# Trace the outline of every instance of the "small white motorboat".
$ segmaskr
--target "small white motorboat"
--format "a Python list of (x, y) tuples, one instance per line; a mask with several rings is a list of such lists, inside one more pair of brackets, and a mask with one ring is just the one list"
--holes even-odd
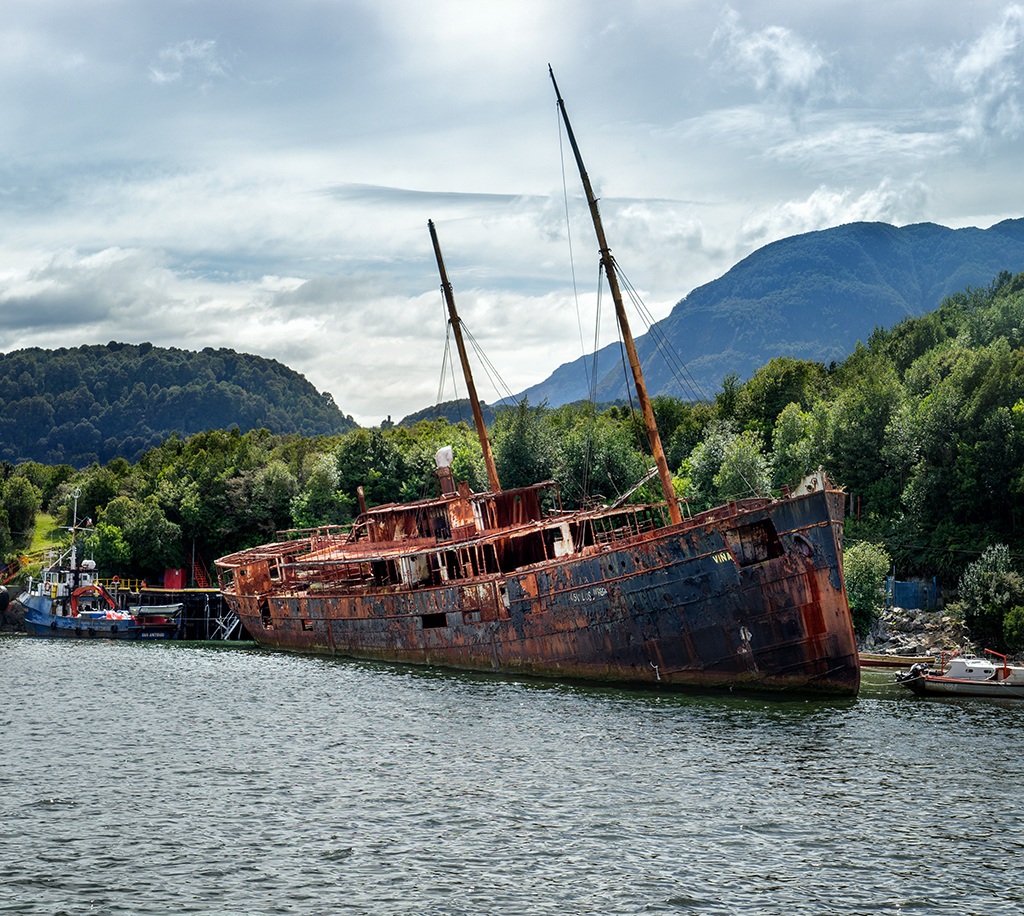
[(1024, 667), (1009, 665), (1005, 655), (985, 649), (986, 654), (1002, 660), (963, 655), (956, 652), (947, 659), (943, 657), (938, 668), (932, 669), (922, 662), (896, 674), (896, 682), (920, 695), (929, 695), (1024, 698)]

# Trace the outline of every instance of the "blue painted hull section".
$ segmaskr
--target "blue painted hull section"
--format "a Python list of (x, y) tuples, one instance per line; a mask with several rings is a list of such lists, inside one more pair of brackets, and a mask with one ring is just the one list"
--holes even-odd
[(178, 638), (178, 623), (140, 625), (133, 619), (111, 619), (104, 616), (58, 616), (50, 613), (51, 599), (34, 595), (22, 594), (18, 600), (24, 609), (24, 621), (26, 632), (31, 636), (54, 638), (87, 639), (92, 638), (138, 640), (164, 640)]

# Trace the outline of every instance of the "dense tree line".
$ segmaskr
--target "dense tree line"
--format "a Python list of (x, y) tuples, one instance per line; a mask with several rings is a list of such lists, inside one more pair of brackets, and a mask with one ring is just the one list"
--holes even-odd
[(230, 350), (207, 348), (200, 352), (112, 342), (106, 345), (50, 350), (31, 348), (0, 355), (0, 458), (13, 462), (29, 460), (80, 467), (121, 457), (133, 461), (174, 433), (185, 436), (212, 428), (269, 429), (280, 434), (295, 433), (310, 435), (337, 433), (354, 428), (355, 422), (341, 413), (330, 394), (320, 394), (304, 377), (275, 361)]
[[(948, 296), (937, 311), (876, 331), (843, 362), (830, 364), (779, 357), (759, 369), (746, 383), (730, 376), (711, 403), (689, 403), (667, 397), (654, 398), (655, 411), (678, 492), (692, 513), (738, 495), (775, 492), (820, 466), (849, 493), (846, 541), (877, 544), (894, 563), (899, 577), (932, 576), (954, 586), (987, 549), (1002, 544), (1000, 575), (1016, 589), (1013, 557), (1021, 552), (1024, 475), (1024, 276), (1002, 273), (989, 286)], [(415, 499), (434, 494), (434, 453), (445, 444), (455, 448), (455, 474), (479, 491), (487, 486), (479, 444), (468, 425), (443, 419), (317, 436), (231, 429), (169, 436), (133, 462), (121, 457), (78, 471), (67, 465), (3, 465), (2, 522), (6, 551), (17, 545), (37, 505), (66, 523), (73, 489), (79, 489), (78, 513), (95, 521), (92, 549), (103, 568), (125, 575), (153, 575), (199, 556), (207, 567), (220, 555), (270, 539), (278, 529), (350, 522), (358, 510), (358, 486), (370, 505)], [(567, 507), (614, 497), (632, 487), (652, 463), (637, 411), (626, 404), (599, 410), (583, 403), (551, 409), (526, 403), (497, 411), (490, 430), (500, 480), (506, 488), (553, 478)], [(982, 607), (969, 609), (990, 631), (1005, 637), (1002, 617), (1024, 602), (1022, 597), (988, 619)], [(1024, 609), (1008, 622), (1024, 641)], [(649, 483), (637, 498), (659, 499)]]

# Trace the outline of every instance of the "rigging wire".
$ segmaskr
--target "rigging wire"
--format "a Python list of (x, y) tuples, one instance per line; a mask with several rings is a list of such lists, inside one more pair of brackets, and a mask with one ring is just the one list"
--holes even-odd
[(597, 386), (598, 354), (600, 334), (601, 295), (600, 267), (598, 273), (598, 292), (592, 352), (592, 367), (588, 370), (587, 352), (584, 338), (573, 247), (569, 203), (568, 184), (566, 176), (565, 149), (563, 139), (563, 122), (557, 103), (555, 107), (563, 191), (563, 201), (570, 268), (580, 344), (581, 360), (587, 386), (589, 406), (580, 482), (580, 501), (585, 501), (590, 491), (593, 462)]
[[(444, 380), (446, 368), (450, 371), (454, 402), (458, 412), (459, 420), (473, 426), (475, 421), (467, 420), (462, 412), (462, 402), (469, 399), (459, 397), (458, 380), (454, 357), (451, 351), (452, 325), (447, 313), (447, 307), (442, 295), (446, 331), (445, 348), (435, 407), (435, 420), (440, 417), (439, 408), (444, 395)], [(472, 334), (463, 320), (459, 318), (464, 340), (469, 342), (492, 386), (499, 395), (497, 403), (511, 406), (515, 400), (514, 394), (484, 350)]]
[[(591, 359), (592, 366), (588, 381), (588, 407), (586, 425), (586, 437), (584, 446), (583, 465), (581, 469), (580, 494), (581, 501), (586, 499), (590, 493), (594, 460), (594, 443), (596, 423), (596, 413), (600, 340), (601, 317), (603, 308), (603, 285), (601, 281), (603, 267), (599, 262), (597, 277), (597, 290)], [(583, 364), (586, 372), (587, 361), (584, 355)]]
[(437, 397), (435, 405), (435, 420), (440, 419), (440, 407), (442, 402), (444, 387), (444, 379), (446, 368), (451, 374), (451, 381), (454, 404), (461, 422), (466, 422), (465, 418), (462, 413), (462, 406), (459, 396), (455, 360), (451, 350), (452, 327), (447, 314), (447, 308), (442, 290), (441, 301), (446, 333), (442, 365)]
[(488, 379), (497, 393), (503, 391), (497, 402), (511, 407), (515, 402), (515, 395), (505, 381), (497, 368), (491, 361), (483, 349), (478, 343), (464, 322), (460, 320), (464, 337), (472, 346)]
[[(595, 313), (591, 356), (592, 364), (588, 388), (589, 394), (589, 401), (592, 407), (596, 407), (597, 398), (600, 334), (603, 305), (603, 266), (599, 261), (597, 276)], [(586, 368), (586, 358), (583, 362)]]
[[(691, 401), (708, 401), (707, 397), (654, 318), (638, 293), (612, 257), (612, 262), (629, 297), (655, 343), (655, 353), (662, 357), (681, 394), (688, 395)], [(589, 490), (589, 471), (593, 463), (593, 432), (596, 421), (596, 408), (599, 382), (598, 365), (600, 315), (600, 303), (603, 286), (600, 278), (604, 270), (599, 269), (598, 284), (598, 308), (595, 320), (595, 331), (588, 385), (591, 420), (588, 433), (583, 478), (585, 488)], [(573, 287), (582, 347), (583, 339), (570, 226), (565, 160), (562, 125), (564, 119), (557, 117), (565, 213)], [(620, 327), (618, 337), (626, 395), (629, 403), (630, 421), (640, 452), (644, 451), (644, 443), (633, 419), (636, 408), (634, 402), (635, 385), (631, 383), (631, 374), (627, 365), (623, 336)], [(586, 375), (588, 361), (584, 358), (581, 362)]]
[(445, 378), (445, 374), (447, 370), (450, 357), (450, 329), (446, 324), (446, 334), (437, 394), (435, 402), (434, 420), (440, 419), (440, 406), (442, 402)]
[(647, 307), (642, 298), (621, 268), (613, 256), (613, 262), (622, 287), (626, 292), (649, 332), (656, 342), (655, 352), (664, 359), (681, 392), (688, 392), (691, 400), (708, 401), (707, 397), (685, 363), (681, 358)]
[[(582, 360), (589, 396), (587, 432), (581, 472), (582, 498), (589, 493), (594, 461), (594, 446), (599, 372), (600, 329), (603, 295), (603, 264), (599, 264), (592, 360), (589, 370), (587, 359)], [(640, 296), (613, 259), (616, 270), (637, 312), (656, 342), (655, 352), (662, 355), (681, 391), (689, 390), (691, 400), (707, 400), (698, 384), (656, 323)], [(586, 356), (571, 229), (562, 122), (556, 107), (567, 239), (574, 302), (580, 339), (581, 350)], [(513, 404), (516, 397), (489, 358), (463, 322), (462, 327), (464, 337), (469, 340), (491, 384), (500, 394), (498, 403)], [(446, 320), (446, 342), (436, 405), (435, 419), (439, 418), (441, 400), (443, 396), (445, 366), (450, 367), (456, 406), (460, 421), (464, 421), (458, 393), (454, 361), (451, 355), (451, 321)], [(633, 396), (620, 328), (618, 337), (631, 418), (635, 410)]]
[[(431, 446), (436, 452), (438, 448), (451, 442), (442, 442), (438, 422), (441, 418), (440, 408), (443, 401), (446, 371), (451, 373), (451, 382), (454, 405), (459, 417), (459, 422), (467, 422), (462, 411), (462, 403), (459, 397), (455, 359), (452, 353), (452, 327), (447, 315), (447, 307), (442, 290), (441, 295), (442, 312), (446, 331), (442, 362), (437, 395), (435, 403), (434, 420), (435, 422), (431, 437)], [(421, 491), (421, 497), (426, 497), (430, 485), (428, 475), (425, 479)]]
[[(643, 322), (656, 341), (655, 352), (663, 357), (682, 394), (688, 393), (690, 400), (708, 401), (707, 397), (647, 308), (644, 302), (612, 256), (614, 267), (621, 281)], [(559, 109), (556, 103), (556, 118), (560, 157), (567, 236), (577, 318), (580, 334), (581, 350), (585, 351), (575, 270), (569, 211), (563, 133), (564, 125)], [(593, 367), (587, 379), (591, 402), (596, 404), (598, 335), (595, 334)], [(626, 390), (633, 410), (629, 379), (627, 373)], [(583, 363), (584, 373), (588, 375), (587, 362), (584, 358)], [(620, 347), (624, 346), (619, 333)]]
[[(644, 452), (644, 444), (633, 420), (634, 413), (636, 409), (633, 402), (633, 397), (635, 385), (628, 364), (628, 360), (621, 328), (616, 320), (617, 337), (625, 390), (629, 404), (630, 416), (630, 422), (640, 453)], [(604, 271), (602, 262), (602, 273)]]
[[(451, 353), (451, 328), (446, 318), (445, 324), (446, 333), (434, 413), (434, 425), (430, 435), (431, 446), (436, 452), (440, 446), (440, 438), (437, 424), (440, 419), (440, 408), (442, 401), (445, 383), (445, 373), (450, 369), (452, 376), (452, 383), (455, 394), (456, 407), (462, 420), (461, 406), (458, 402), (454, 364)], [(430, 489), (429, 476), (425, 476), (420, 493), (420, 498), (426, 498)], [(442, 293), (442, 305), (444, 303)]]
[[(559, 142), (560, 159), (563, 189), (563, 198), (569, 254), (569, 259), (578, 329), (580, 339), (581, 353), (586, 357), (579, 297), (576, 279), (569, 208), (562, 126), (562, 119), (556, 103), (555, 109)], [(584, 358), (583, 365), (585, 376), (587, 373), (587, 364)], [(586, 378), (588, 390), (591, 383), (591, 377)]]

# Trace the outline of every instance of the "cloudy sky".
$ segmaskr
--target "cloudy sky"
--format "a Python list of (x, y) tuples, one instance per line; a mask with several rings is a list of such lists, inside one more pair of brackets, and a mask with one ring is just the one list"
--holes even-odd
[(552, 63), (601, 204), (615, 256), (657, 319), (684, 295), (770, 240), (859, 219), (981, 227), (1023, 214), (1024, 5), (1003, 0), (824, 0), (820, 2), (667, 0), (4, 0), (0, 12), (0, 351), (123, 341), (184, 348), (227, 347), (280, 360), (303, 374), (360, 422), (371, 426), (436, 402), (446, 329), (426, 220), (434, 219), (463, 319), (505, 387), (477, 380), (486, 401), (537, 382), (593, 343), (597, 272), (593, 231), (580, 217), (579, 184), (560, 135), (547, 65)]

